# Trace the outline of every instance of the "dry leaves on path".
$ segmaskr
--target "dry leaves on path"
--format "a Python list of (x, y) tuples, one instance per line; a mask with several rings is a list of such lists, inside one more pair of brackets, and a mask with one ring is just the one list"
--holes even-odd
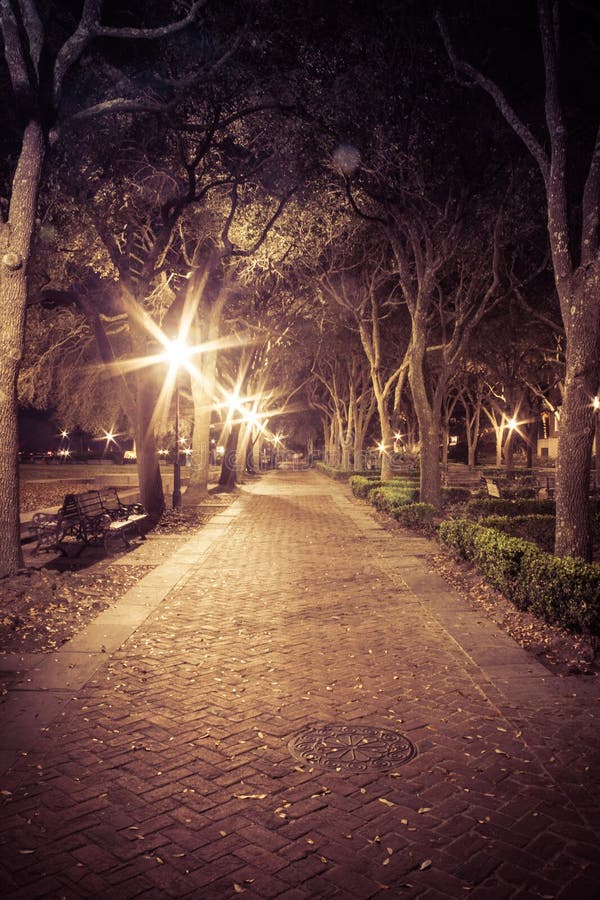
[[(16, 654), (54, 651), (73, 637), (102, 611), (112, 605), (151, 570), (153, 565), (136, 565), (133, 556), (130, 564), (119, 554), (119, 564), (100, 547), (86, 547), (79, 557), (69, 559), (53, 554), (32, 556), (32, 545), (25, 545), (26, 568), (20, 574), (0, 580), (0, 654)], [(235, 499), (231, 494), (208, 497), (205, 505), (188, 509), (166, 511), (153, 533), (160, 536), (184, 536), (192, 534)], [(28, 510), (60, 504), (70, 490), (83, 490), (82, 483), (74, 482), (27, 483), (26, 501), (31, 505)], [(154, 565), (163, 562), (163, 554), (157, 553)]]

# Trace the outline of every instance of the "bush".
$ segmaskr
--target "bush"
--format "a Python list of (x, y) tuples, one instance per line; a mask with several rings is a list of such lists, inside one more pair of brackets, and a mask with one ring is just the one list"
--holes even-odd
[(368, 492), (368, 498), (373, 505), (380, 511), (391, 513), (400, 507), (413, 503), (419, 499), (419, 490), (409, 485), (396, 484), (395, 482), (388, 482), (372, 489)]
[(491, 498), (473, 499), (465, 505), (465, 513), (469, 518), (478, 519), (491, 516), (506, 516), (555, 515), (555, 500), (518, 499), (510, 500)]
[(351, 472), (343, 471), (338, 468), (319, 461), (315, 462), (316, 469), (334, 480), (343, 481), (348, 481), (352, 474)]
[(472, 495), (470, 490), (468, 488), (454, 487), (442, 487), (442, 506), (445, 507), (464, 503), (469, 501)]
[(522, 609), (527, 609), (571, 631), (587, 633), (595, 644), (600, 636), (600, 567), (572, 558), (558, 558), (544, 552), (528, 541), (506, 535), (496, 530), (466, 519), (456, 519), (443, 522), (439, 529), (440, 538), (461, 557), (474, 563), (483, 576)]
[(375, 487), (379, 487), (382, 483), (377, 476), (352, 475), (349, 480), (350, 487), (354, 495), (362, 499), (368, 499), (369, 492)]
[(502, 532), (534, 543), (546, 552), (553, 553), (555, 534), (555, 517), (551, 515), (509, 516), (503, 516), (491, 516), (479, 520), (479, 524), (485, 527), (494, 528)]
[(392, 515), (401, 525), (430, 533), (434, 532), (434, 520), (437, 513), (436, 509), (432, 505), (424, 503), (411, 503), (407, 505), (392, 509)]

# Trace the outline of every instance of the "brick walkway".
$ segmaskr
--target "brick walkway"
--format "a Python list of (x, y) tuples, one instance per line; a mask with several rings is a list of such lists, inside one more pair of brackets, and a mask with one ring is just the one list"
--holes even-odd
[[(199, 897), (366, 898), (370, 897), (597, 898), (600, 894), (600, 865), (597, 860), (599, 713), (598, 690), (581, 679), (558, 679), (547, 672), (426, 568), (431, 545), (420, 537), (387, 533), (344, 488), (311, 471), (265, 475), (214, 523), (180, 544), (167, 568), (159, 566), (102, 626), (115, 651), (77, 661), (77, 646), (66, 648), (58, 669), (44, 668), (24, 679), (10, 698), (19, 713), (3, 733), (28, 742), (2, 780), (2, 897)], [(339, 726), (306, 760), (292, 743), (328, 724)], [(412, 759), (392, 757), (406, 738), (416, 748)], [(30, 730), (12, 726), (24, 714), (30, 714)], [(133, 563), (149, 550), (142, 546), (121, 563)], [(151, 594), (163, 602), (142, 604)], [(395, 744), (386, 733), (400, 733)]]

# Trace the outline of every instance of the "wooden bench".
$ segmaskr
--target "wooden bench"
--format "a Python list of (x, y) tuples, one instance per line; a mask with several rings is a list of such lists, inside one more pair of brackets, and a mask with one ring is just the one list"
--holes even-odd
[(488, 496), (497, 499), (505, 499), (512, 500), (538, 498), (541, 488), (536, 478), (529, 478), (525, 480), (504, 480), (485, 476), (481, 477), (482, 486), (487, 490)]
[(146, 538), (140, 527), (148, 517), (140, 504), (133, 504), (139, 511), (128, 510), (128, 506), (119, 502), (116, 489), (110, 489), (108, 493), (107, 506), (105, 507), (101, 493), (95, 490), (91, 490), (78, 494), (67, 494), (61, 508), (56, 515), (36, 513), (32, 520), (37, 540), (34, 552), (56, 549), (67, 555), (66, 546), (70, 537), (79, 546), (77, 555), (89, 544), (102, 542), (107, 551), (111, 550), (118, 541), (127, 547), (131, 536), (136, 533), (142, 540)]
[(506, 499), (502, 492), (499, 483), (494, 479), (487, 477), (482, 477), (482, 485), (487, 489), (488, 496), (498, 499)]

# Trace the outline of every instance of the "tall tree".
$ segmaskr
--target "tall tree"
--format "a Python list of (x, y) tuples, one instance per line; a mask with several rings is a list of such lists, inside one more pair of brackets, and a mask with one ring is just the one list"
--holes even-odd
[[(535, 53), (544, 81), (540, 129), (528, 124), (529, 115), (520, 111), (496, 78), (485, 73), (483, 67), (467, 62), (456, 50), (445, 19), (438, 14), (438, 22), (448, 54), (457, 73), (471, 85), (485, 91), (537, 163), (545, 191), (548, 237), (566, 341), (566, 372), (560, 421), (557, 468), (555, 554), (589, 558), (591, 547), (588, 489), (594, 426), (594, 409), (592, 401), (598, 390), (598, 350), (600, 334), (600, 125), (597, 112), (598, 54), (598, 32), (589, 47), (583, 29), (593, 30), (597, 20), (591, 10), (587, 18), (579, 4), (572, 9), (557, 0), (537, 0), (540, 49), (528, 47), (527, 66)], [(566, 17), (569, 30), (560, 27)], [(576, 104), (572, 93), (574, 85), (577, 90)], [(586, 73), (580, 67), (582, 63), (590, 67)], [(512, 23), (521, 27), (521, 20)]]
[[(76, 77), (76, 70), (84, 58), (102, 68), (90, 51), (97, 42), (119, 39), (156, 41), (169, 36), (195, 22), (206, 0), (191, 3), (187, 15), (175, 22), (143, 28), (120, 27), (102, 22), (103, 0), (84, 0), (78, 18), (71, 19), (70, 10), (63, 14), (62, 5), (52, 3), (43, 12), (33, 0), (0, 3), (0, 28), (3, 40), (4, 60), (9, 79), (11, 95), (7, 99), (19, 128), (15, 146), (16, 161), (9, 187), (10, 193), (6, 216), (0, 222), (0, 433), (0, 515), (3, 525), (0, 535), (0, 577), (16, 572), (22, 565), (20, 541), (17, 442), (17, 379), (23, 352), (27, 278), (35, 226), (38, 193), (49, 141), (57, 139), (59, 130), (66, 125), (60, 117), (68, 112), (82, 114), (85, 110), (77, 107), (76, 91), (65, 91), (67, 82)], [(89, 115), (128, 112), (148, 107), (147, 83), (137, 86), (123, 80), (112, 83), (105, 97), (94, 99), (85, 111)]]

